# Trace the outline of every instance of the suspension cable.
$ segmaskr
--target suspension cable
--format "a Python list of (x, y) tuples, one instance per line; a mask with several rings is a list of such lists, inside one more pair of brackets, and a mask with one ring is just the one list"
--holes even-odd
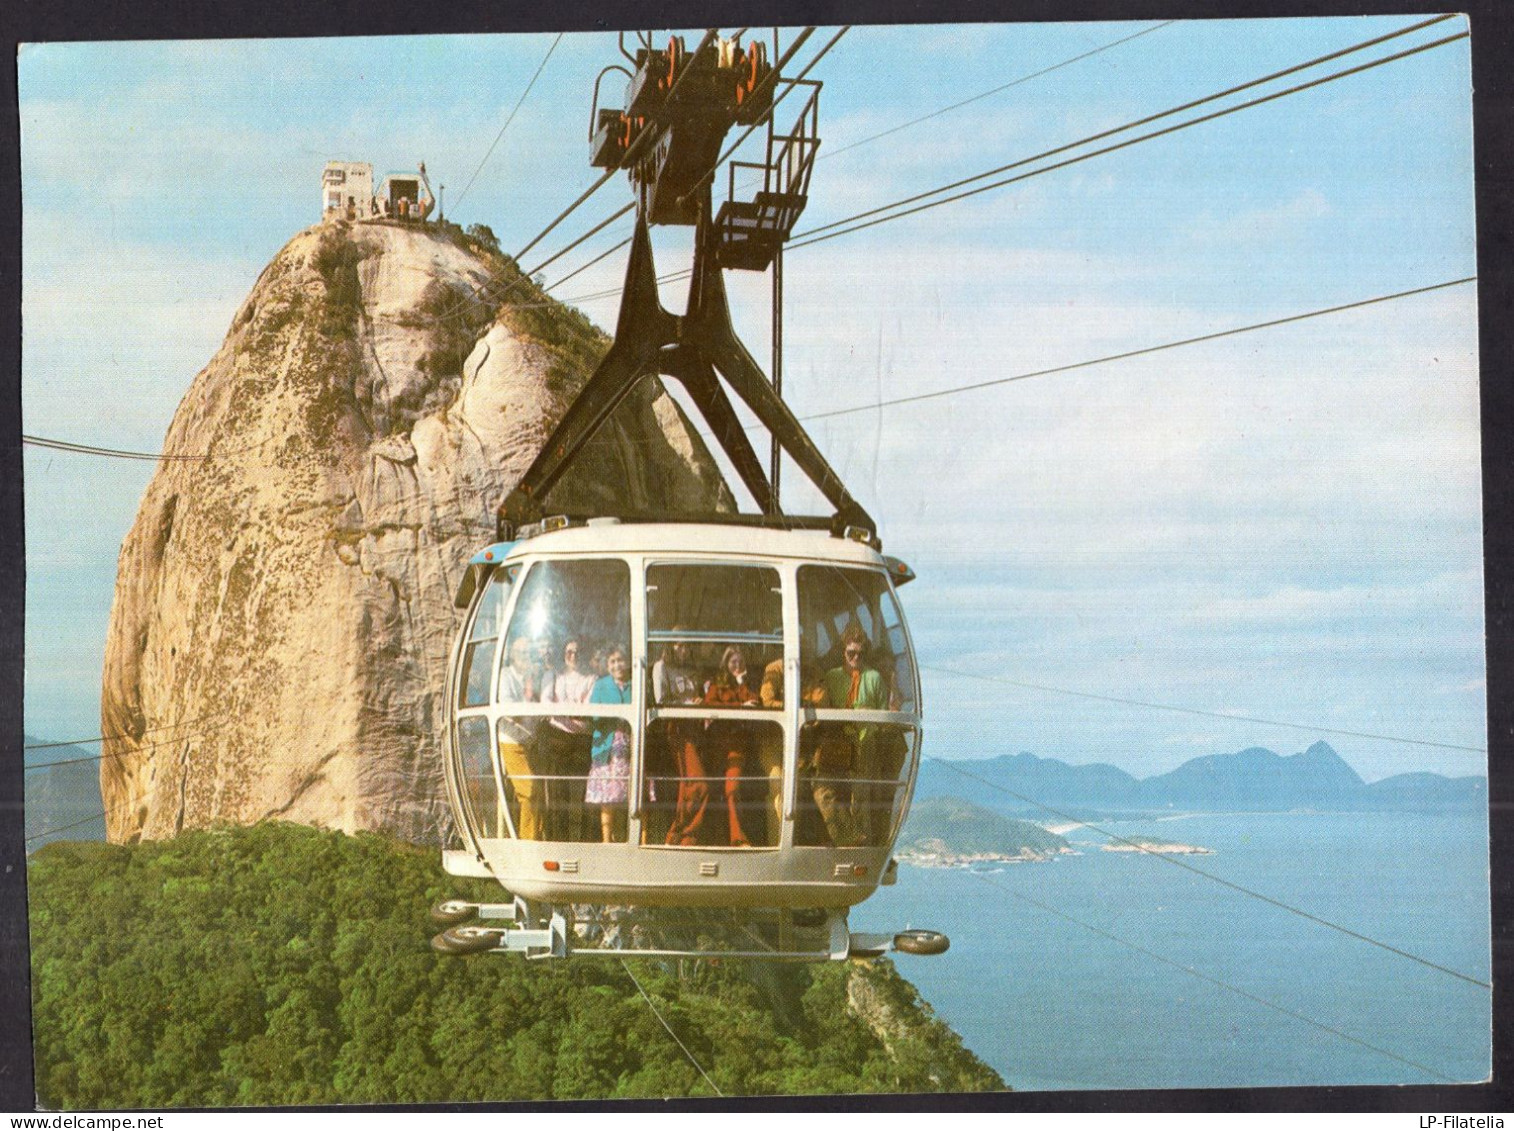
[[(64, 741), (53, 741), (24, 744), (23, 750), (35, 750), (87, 745), (108, 740), (128, 739), (133, 740), (142, 736), (122, 733), (120, 734), (104, 734), (91, 737)], [(201, 716), (184, 722), (145, 728), (142, 734), (191, 726), (210, 718), (217, 718), (218, 714)]]
[(519, 110), (561, 41), (564, 33), (558, 33), (503, 125), (455, 202), (454, 208), (460, 205), (467, 193), (515, 118)]
[(798, 418), (804, 421), (875, 411), (880, 408), (924, 401), (1122, 360), (1298, 322), (1475, 282), (1478, 276), (1467, 276), (1462, 278), (1256, 323), (1078, 362), (950, 388), (877, 401), (873, 404), (814, 413)]
[(1032, 906), (1163, 964), (1346, 1041), (1423, 1072), (1436, 1079), (1449, 1083), (1458, 1081), (1430, 1067), (1378, 1046), (1298, 1012), (1176, 961), (1034, 898), (1016, 891), (984, 874), (974, 871), (974, 877)]
[(993, 88), (852, 142), (819, 154), (816, 160), (825, 160), (906, 129), (1048, 74), (1179, 22), (1169, 19), (1040, 69)]
[[(794, 238), (802, 240), (833, 228), (936, 195), (1059, 154), (1221, 99), (1425, 28), (1452, 18), (1452, 13), (1424, 21), (1291, 66), (1228, 88), (1087, 136), (1028, 157), (796, 234)], [(1230, 113), (1259, 103), (1254, 101), (1231, 108)], [(1402, 57), (1394, 54), (1372, 64), (1373, 66)], [(1271, 97), (1278, 97), (1308, 88), (1304, 85)], [(1442, 40), (1414, 50), (1422, 50), (1450, 40)], [(1185, 123), (1192, 124), (1208, 120), (1208, 115)], [(1160, 131), (1145, 137), (1160, 136)], [(1464, 38), (1465, 33), (1452, 38)]]
[(671, 1027), (631, 969), (626, 960), (622, 957), (620, 964), (630, 978), (643, 999), (666, 1031), (682, 1051), (685, 1057), (696, 1069), (716, 1095), (724, 1098), (724, 1094), (710, 1077), (687, 1046)]
[(956, 763), (932, 757), (929, 762), (946, 767), (962, 776), (1131, 847), (1152, 858), (1160, 860), (1314, 923), (1480, 988), (1492, 990), (1491, 984), (1316, 915), (1192, 865), (1175, 856), (1158, 851), (1139, 841), (1123, 837), (1100, 826), (1019, 793), (1000, 784), (964, 769)]
[[(814, 235), (820, 228), (802, 234), (790, 250), (808, 246), (961, 200), (1110, 153), (1118, 151), (1348, 77), (1469, 37), (1469, 33), (1462, 32), (1288, 88), (1111, 145), (1053, 163), (1033, 170), (883, 216), (837, 231)], [(829, 224), (829, 228), (897, 207), (909, 201), (938, 194), (954, 186), (945, 186)], [(1041, 159), (1043, 154), (1011, 164), (1004, 169)], [(1003, 169), (977, 175), (960, 183), (981, 179)]]
[(921, 669), (949, 675), (1104, 702), (1168, 711), (1198, 716), (1287, 728), (1317, 734), (1328, 734), (1450, 750), (1487, 754), (1487, 748), (1319, 726), (1152, 702), (1073, 690), (953, 669), (921, 665)]

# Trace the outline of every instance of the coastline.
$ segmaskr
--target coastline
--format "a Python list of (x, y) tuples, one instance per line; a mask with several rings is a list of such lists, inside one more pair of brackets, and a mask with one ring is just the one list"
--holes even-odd
[(1043, 863), (1063, 855), (1082, 855), (1077, 849), (1069, 847), (1047, 850), (1037, 850), (1025, 848), (1014, 854), (1000, 852), (958, 853), (945, 850), (925, 850), (917, 848), (904, 849), (895, 855), (899, 863), (921, 868), (969, 868), (976, 864), (991, 863)]

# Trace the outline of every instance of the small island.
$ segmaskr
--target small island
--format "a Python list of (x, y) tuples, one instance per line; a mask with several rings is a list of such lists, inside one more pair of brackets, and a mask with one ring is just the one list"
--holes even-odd
[(1163, 841), (1152, 838), (1136, 836), (1129, 836), (1117, 841), (1110, 841), (1101, 846), (1102, 851), (1112, 852), (1135, 853), (1139, 852), (1169, 855), (1213, 855), (1213, 850), (1206, 847)]
[(914, 806), (896, 847), (897, 860), (919, 867), (965, 867), (983, 863), (1017, 863), (1042, 862), (1075, 851), (1065, 838), (1031, 822), (1008, 817), (954, 797), (928, 799)]

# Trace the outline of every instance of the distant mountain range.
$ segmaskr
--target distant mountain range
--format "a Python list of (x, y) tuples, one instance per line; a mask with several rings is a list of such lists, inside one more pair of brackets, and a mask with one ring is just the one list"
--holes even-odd
[(1286, 756), (1256, 746), (1236, 753), (1197, 757), (1166, 774), (1140, 779), (1110, 764), (1076, 765), (1023, 753), (984, 760), (927, 760), (921, 769), (916, 798), (964, 797), (1003, 811), (1033, 811), (1040, 805), (1089, 810), (1129, 812), (1161, 810), (1256, 811), (1322, 810), (1432, 812), (1473, 810), (1487, 807), (1488, 789), (1486, 776), (1449, 777), (1423, 772), (1401, 774), (1368, 784), (1326, 742), (1317, 742), (1302, 753)]
[[(100, 767), (97, 752), (74, 744), (25, 751), (25, 810), (24, 827), (28, 854), (53, 840), (105, 840), (104, 809), (99, 782)], [(48, 741), (25, 734), (24, 745), (31, 747)]]

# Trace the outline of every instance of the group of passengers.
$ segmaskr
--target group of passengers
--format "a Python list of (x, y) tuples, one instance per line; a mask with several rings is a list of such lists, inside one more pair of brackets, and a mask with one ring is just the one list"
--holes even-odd
[[(667, 719), (648, 729), (645, 838), (670, 845), (777, 846), (783, 820), (783, 731), (774, 723), (688, 717)], [(623, 841), (630, 783), (628, 726), (623, 719), (571, 715), (501, 720), (500, 755), (514, 794), (519, 838), (576, 841), (592, 837), (590, 812), (597, 807), (602, 841)], [(894, 781), (902, 763), (899, 728), (831, 721), (802, 728), (799, 770), (804, 777), (798, 843), (845, 846), (882, 843), (890, 813)], [(627, 704), (631, 701), (630, 659), (626, 648), (612, 644), (587, 657), (579, 639), (568, 639), (557, 652), (544, 641), (520, 637), (511, 643), (498, 694), (501, 702)], [(740, 645), (726, 646), (714, 670), (696, 661), (696, 644), (677, 638), (665, 645), (651, 672), (650, 700), (656, 707), (783, 708), (784, 666), (781, 658), (765, 663), (759, 679)], [(841, 636), (838, 662), (807, 679), (802, 702), (811, 707), (885, 711), (898, 706), (888, 678), (867, 663), (868, 637), (854, 624)], [(710, 815), (711, 784), (723, 782), (723, 818)], [(761, 790), (747, 787), (747, 769), (754, 758), (760, 771)], [(760, 820), (748, 794), (762, 793)]]
[[(502, 762), (514, 793), (518, 837), (530, 840), (585, 840), (586, 807), (598, 806), (600, 837), (607, 842), (616, 839), (616, 820), (628, 797), (630, 732), (623, 721), (570, 716), (508, 719), (501, 721), (500, 748)], [(519, 637), (512, 642), (500, 680), (499, 699), (508, 702), (573, 704), (630, 702), (630, 659), (626, 647), (608, 644), (590, 654), (577, 638), (562, 643), (559, 663), (552, 663), (552, 650), (546, 641)]]
[[(409, 197), (401, 195), (392, 200), (386, 196), (378, 195), (369, 199), (369, 219), (397, 219), (403, 222), (418, 221), (424, 223), (429, 207), (429, 197), (413, 200)], [(347, 213), (349, 219), (355, 218), (353, 198), (349, 197)]]

